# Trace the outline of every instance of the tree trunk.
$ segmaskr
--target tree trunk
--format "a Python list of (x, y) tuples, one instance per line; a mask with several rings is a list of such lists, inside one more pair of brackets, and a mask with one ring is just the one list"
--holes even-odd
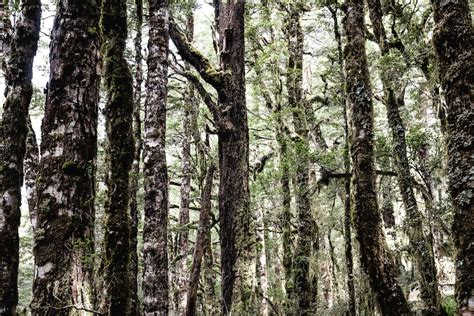
[(31, 225), (33, 233), (35, 232), (37, 224), (37, 218), (38, 216), (36, 208), (36, 183), (39, 164), (39, 150), (37, 142), (35, 133), (32, 126), (30, 118), (28, 118), (28, 132), (27, 136), (26, 151), (24, 159), (24, 169), (25, 174), (24, 177), (26, 192), (26, 199), (27, 199)]
[(2, 1), (0, 4), (0, 61), (0, 65), (2, 68), (2, 70), (6, 72), (6, 57), (10, 53), (11, 37), (12, 28), (10, 18), (10, 13), (8, 1)]
[(129, 204), (129, 187), (130, 175), (134, 154), (132, 127), (133, 97), (133, 80), (124, 53), (126, 47), (127, 33), (127, 0), (105, 0), (103, 3), (101, 24), (104, 37), (103, 49), (104, 53), (105, 68), (104, 76), (107, 93), (107, 101), (105, 106), (106, 130), (108, 140), (107, 157), (108, 166), (107, 189), (107, 199), (105, 209), (106, 222), (105, 237), (105, 253), (106, 263), (105, 280), (107, 308), (109, 314), (122, 313), (130, 308), (129, 262), (130, 244), (130, 233), (128, 208)]
[[(181, 201), (179, 215), (179, 225), (184, 228), (178, 234), (178, 240), (177, 253), (179, 258), (176, 263), (177, 279), (176, 299), (178, 311), (182, 312), (187, 309), (186, 304), (187, 299), (186, 296), (189, 292), (187, 289), (188, 277), (189, 275), (187, 262), (189, 250), (189, 229), (183, 227), (189, 223), (189, 213), (192, 171), (191, 163), (192, 163), (191, 151), (192, 135), (193, 106), (195, 106), (196, 101), (193, 84), (189, 82), (185, 97), (183, 120), (182, 158), (182, 174), (180, 192), (180, 197)], [(187, 15), (187, 37), (188, 41), (192, 42), (194, 30), (194, 16), (192, 10)], [(190, 67), (186, 62), (185, 68), (189, 71)]]
[(4, 64), (6, 89), (5, 94), (6, 98), (3, 107), (3, 114), (0, 129), (1, 144), (0, 149), (0, 247), (0, 301), (0, 314), (11, 315), (15, 314), (18, 298), (18, 289), (19, 239), (18, 230), (20, 222), (21, 188), (23, 181), (23, 161), (26, 149), (28, 110), (32, 95), (32, 70), (34, 57), (36, 53), (41, 21), (41, 4), (39, 0), (22, 1), (21, 13), (13, 34), (8, 34), (9, 20), (7, 3), (3, 3), (0, 9), (0, 15), (5, 14), (0, 22), (5, 32), (0, 35), (0, 52), (5, 58)]
[(288, 95), (288, 102), (292, 112), (295, 131), (298, 135), (298, 139), (294, 142), (296, 170), (295, 190), (298, 219), (298, 234), (297, 243), (293, 260), (294, 295), (297, 300), (297, 312), (302, 315), (306, 315), (316, 312), (316, 307), (315, 302), (316, 298), (315, 291), (312, 291), (309, 272), (310, 268), (310, 258), (312, 253), (313, 223), (309, 193), (309, 159), (308, 154), (309, 150), (308, 133), (305, 121), (305, 108), (306, 103), (303, 99), (303, 91), (302, 87), (303, 73), (303, 32), (300, 20), (301, 11), (298, 6), (301, 4), (290, 5), (287, 28), (288, 46), (289, 52), (287, 81)]
[(196, 309), (197, 293), (202, 261), (204, 254), (208, 236), (210, 220), (211, 198), (213, 180), (215, 169), (214, 165), (211, 164), (206, 175), (205, 185), (202, 192), (201, 201), (201, 208), (198, 231), (197, 233), (192, 265), (191, 270), (187, 295), (186, 310), (185, 314), (189, 316), (196, 315)]
[(431, 0), (434, 14), (435, 28), (433, 32), (433, 40), (438, 60), (440, 79), (446, 101), (447, 127), (446, 135), (448, 154), (447, 172), (449, 182), (448, 186), (454, 205), (454, 224), (453, 229), (455, 245), (457, 250), (456, 259), (456, 296), (460, 313), (464, 312), (468, 314), (467, 310), (473, 311), (474, 291), (474, 253), (473, 249), (474, 241), (474, 187), (473, 183), (474, 173), (473, 169), (474, 161), (474, 113), (473, 109), (474, 73), (474, 34), (468, 0), (462, 0), (455, 2), (445, 2), (438, 0)]
[(97, 123), (99, 92), (98, 58), (99, 54), (99, 7), (96, 1), (59, 1), (52, 32), (50, 59), (50, 77), (42, 127), (41, 159), (37, 183), (37, 194), (38, 226), (36, 231), (34, 252), (37, 270), (33, 286), (33, 300), (31, 305), (34, 315), (68, 315), (72, 305), (78, 308), (91, 308), (93, 298), (92, 287), (95, 211), (94, 207), (95, 189), (95, 177), (97, 146)]
[[(252, 313), (254, 307), (255, 293), (255, 266), (256, 262), (255, 251), (255, 220), (250, 212), (248, 179), (249, 165), (249, 138), (245, 96), (244, 29), (244, 21), (245, 1), (238, 0), (233, 2), (223, 1), (214, 1), (217, 22), (220, 69), (215, 69), (208, 60), (193, 48), (173, 23), (170, 33), (180, 55), (198, 71), (202, 78), (215, 88), (218, 93), (218, 104), (215, 104), (202, 87), (199, 92), (206, 97), (205, 101), (214, 117), (218, 135), (220, 181), (219, 192), (219, 201), (222, 281), (222, 300), (221, 305), (223, 314), (228, 314), (234, 311), (245, 313)], [(238, 303), (232, 308), (232, 302)]]
[(130, 280), (130, 315), (139, 315), (140, 308), (139, 304), (138, 289), (138, 227), (140, 215), (138, 208), (138, 195), (139, 187), (140, 165), (143, 142), (141, 127), (141, 118), (140, 114), (142, 97), (141, 99), (143, 78), (142, 59), (142, 36), (143, 14), (143, 0), (135, 0), (136, 12), (136, 36), (134, 40), (135, 56), (135, 83), (134, 98), (133, 121), (133, 133), (135, 144), (134, 155), (130, 180), (130, 256), (129, 260)]
[(378, 206), (375, 181), (373, 114), (373, 108), (369, 73), (365, 51), (364, 10), (362, 0), (346, 0), (345, 30), (348, 41), (345, 50), (345, 64), (348, 98), (352, 113), (351, 128), (351, 153), (353, 165), (353, 178), (355, 209), (355, 224), (357, 231), (357, 238), (360, 244), (361, 263), (369, 278), (370, 284), (375, 293), (382, 315), (402, 315), (410, 313), (410, 309), (401, 289), (396, 280), (396, 269), (392, 255), (389, 251), (382, 228), (382, 221)]
[[(394, 145), (393, 151), (395, 166), (398, 176), (398, 183), (406, 212), (407, 220), (405, 224), (410, 244), (412, 250), (420, 284), (420, 295), (425, 305), (423, 309), (423, 314), (430, 315), (440, 314), (440, 305), (438, 289), (437, 274), (434, 257), (432, 244), (428, 243), (430, 239), (426, 237), (423, 228), (422, 214), (419, 211), (413, 187), (413, 179), (410, 173), (410, 167), (408, 159), (406, 142), (405, 137), (405, 128), (399, 110), (404, 97), (404, 93), (399, 97), (397, 96), (394, 88), (394, 84), (390, 79), (390, 73), (386, 70), (381, 72), (381, 79), (384, 90), (384, 102), (387, 109), (387, 118), (392, 134)], [(381, 56), (386, 56), (389, 52), (388, 42), (384, 26), (382, 22), (383, 15), (380, 0), (368, 0), (369, 10), (375, 36), (381, 51)]]
[(143, 281), (144, 301), (144, 313), (155, 313), (163, 316), (168, 313), (169, 305), (169, 294), (167, 242), (168, 212), (168, 178), (165, 149), (166, 135), (166, 119), (168, 58), (169, 18), (168, 0), (149, 0), (150, 23), (147, 65), (148, 63), (147, 95), (145, 105), (144, 167), (145, 185), (145, 214), (144, 239), (144, 277)]

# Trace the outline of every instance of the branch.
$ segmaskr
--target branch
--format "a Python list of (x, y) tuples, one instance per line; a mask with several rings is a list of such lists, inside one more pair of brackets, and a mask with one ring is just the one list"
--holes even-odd
[(187, 41), (186, 37), (178, 28), (178, 27), (172, 18), (170, 18), (170, 22), (169, 33), (172, 40), (177, 49), (179, 54), (182, 58), (193, 66), (204, 80), (215, 88), (219, 93), (222, 88), (224, 77), (224, 73), (212, 66), (209, 60), (205, 57)]
[(202, 99), (214, 117), (217, 122), (221, 114), (217, 104), (213, 99), (210, 93), (206, 91), (206, 90), (196, 75), (189, 71), (181, 71), (177, 68), (172, 65), (169, 66), (178, 74), (186, 78), (190, 82), (191, 82), (200, 95)]

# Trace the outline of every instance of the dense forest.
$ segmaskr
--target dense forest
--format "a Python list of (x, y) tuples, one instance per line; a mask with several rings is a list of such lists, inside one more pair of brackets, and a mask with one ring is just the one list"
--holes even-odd
[(0, 5), (1, 122), (0, 135), (0, 316), (24, 315), (474, 315), (474, 54), (473, 1), (461, 0), (1, 0)]

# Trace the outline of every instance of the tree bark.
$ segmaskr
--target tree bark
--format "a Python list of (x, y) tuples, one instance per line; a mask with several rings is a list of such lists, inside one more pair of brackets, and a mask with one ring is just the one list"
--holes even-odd
[[(412, 250), (420, 284), (420, 297), (424, 303), (423, 314), (428, 315), (435, 315), (440, 313), (440, 299), (438, 290), (437, 273), (434, 258), (433, 247), (423, 230), (423, 226), (422, 215), (418, 208), (413, 186), (413, 179), (410, 173), (410, 165), (408, 159), (404, 124), (400, 114), (399, 107), (403, 105), (404, 91), (401, 96), (397, 96), (394, 87), (395, 83), (390, 80), (390, 73), (386, 70), (382, 70), (381, 75), (381, 79), (384, 90), (384, 101), (387, 111), (387, 119), (391, 130), (394, 143), (393, 151), (394, 157), (394, 161), (398, 176), (398, 183), (406, 213), (407, 219), (405, 224), (410, 244)], [(382, 20), (383, 16), (381, 4), (379, 0), (368, 0), (370, 18), (373, 25), (374, 33), (382, 56), (389, 55), (389, 50), (388, 41)]]
[(401, 315), (410, 314), (410, 309), (401, 289), (396, 280), (396, 270), (393, 257), (388, 248), (382, 228), (382, 221), (378, 206), (375, 181), (373, 113), (372, 95), (370, 84), (370, 79), (365, 48), (364, 14), (363, 1), (359, 0), (346, 0), (346, 13), (344, 26), (347, 38), (347, 44), (345, 50), (345, 63), (347, 94), (352, 113), (351, 118), (351, 154), (353, 165), (353, 179), (355, 207), (355, 224), (357, 232), (357, 238), (360, 244), (361, 263), (369, 278), (370, 284), (374, 292), (382, 314), (387, 315)]
[(31, 305), (34, 315), (68, 315), (73, 305), (77, 308), (91, 308), (93, 298), (92, 287), (95, 211), (94, 207), (97, 140), (97, 123), (99, 92), (98, 58), (99, 54), (99, 7), (96, 1), (59, 1), (53, 27), (50, 48), (50, 76), (42, 128), (41, 159), (37, 183), (37, 195), (38, 225), (35, 236), (34, 252), (37, 270), (33, 286), (33, 300)]
[[(218, 105), (208, 100), (207, 104), (213, 114), (218, 134), (220, 180), (219, 193), (219, 201), (222, 281), (222, 313), (227, 315), (233, 311), (238, 311), (244, 313), (252, 313), (255, 297), (255, 237), (254, 230), (255, 220), (250, 212), (249, 203), (248, 171), (249, 167), (249, 142), (245, 95), (244, 32), (244, 18), (245, 4), (244, 0), (232, 1), (215, 1), (216, 11), (220, 13), (216, 18), (219, 35), (219, 52), (220, 70), (216, 70), (209, 61), (189, 45), (185, 38), (172, 23), (170, 34), (180, 55), (198, 71), (202, 78), (215, 88), (218, 93)], [(237, 303), (233, 308), (232, 302)]]
[(144, 301), (144, 310), (146, 314), (167, 315), (169, 308), (169, 294), (167, 241), (168, 213), (168, 178), (165, 149), (166, 135), (167, 74), (168, 68), (169, 9), (167, 0), (149, 0), (150, 23), (147, 65), (148, 63), (147, 95), (145, 103), (144, 167), (145, 185), (145, 215), (144, 238), (144, 277), (143, 281)]
[(303, 32), (300, 21), (301, 15), (300, 3), (296, 3), (289, 6), (289, 12), (287, 30), (287, 35), (289, 54), (287, 76), (288, 102), (292, 112), (294, 127), (298, 137), (294, 144), (296, 169), (295, 192), (298, 218), (297, 233), (298, 237), (293, 260), (294, 294), (297, 301), (296, 312), (302, 315), (307, 315), (316, 312), (316, 292), (312, 288), (312, 284), (309, 273), (310, 269), (310, 259), (312, 252), (313, 230), (313, 220), (311, 210), (311, 205), (309, 195), (309, 159), (308, 154), (309, 150), (308, 131), (305, 120), (305, 109), (306, 103), (303, 99), (303, 91), (302, 87), (303, 75), (303, 48), (304, 43)]
[(433, 41), (438, 60), (440, 79), (447, 107), (446, 111), (447, 117), (446, 136), (448, 155), (447, 170), (449, 182), (448, 186), (454, 205), (454, 222), (453, 229), (455, 246), (457, 250), (456, 259), (456, 296), (460, 313), (468, 314), (467, 310), (473, 311), (474, 291), (474, 253), (473, 249), (474, 241), (474, 187), (473, 183), (474, 173), (474, 113), (473, 109), (474, 73), (474, 33), (468, 0), (444, 2), (439, 0), (432, 0), (435, 25), (433, 33)]
[(0, 128), (1, 143), (0, 148), (0, 250), (0, 305), (0, 314), (11, 315), (15, 314), (18, 301), (18, 289), (19, 239), (18, 229), (20, 224), (21, 187), (23, 182), (23, 161), (26, 149), (28, 112), (32, 94), (32, 70), (34, 57), (36, 53), (39, 36), (41, 16), (41, 4), (39, 0), (24, 0), (22, 4), (21, 12), (13, 34), (9, 35), (9, 20), (7, 3), (3, 3), (0, 9), (0, 15), (5, 14), (7, 16), (0, 16), (3, 30), (0, 40), (2, 58), (5, 57), (4, 64), (6, 89), (5, 94), (6, 98), (3, 107), (3, 113)]
[(108, 171), (107, 184), (107, 199), (105, 209), (106, 222), (105, 237), (105, 248), (106, 270), (105, 280), (107, 309), (109, 314), (122, 313), (129, 310), (130, 304), (129, 259), (130, 248), (129, 203), (129, 187), (130, 175), (134, 154), (132, 127), (133, 97), (133, 79), (124, 55), (127, 37), (127, 0), (103, 0), (101, 25), (103, 34), (104, 70), (105, 85), (107, 92), (107, 101), (105, 106), (106, 132), (108, 141), (107, 152)]
[(211, 164), (206, 175), (205, 185), (202, 192), (201, 201), (201, 208), (198, 231), (197, 233), (192, 265), (189, 280), (188, 292), (187, 293), (186, 310), (185, 314), (188, 316), (196, 315), (197, 292), (198, 288), (202, 262), (207, 242), (208, 244), (207, 238), (210, 237), (208, 233), (210, 228), (211, 195), (212, 191), (213, 180), (215, 169), (214, 165)]
[(26, 197), (28, 205), (30, 219), (30, 223), (34, 234), (37, 224), (37, 218), (38, 216), (36, 208), (36, 182), (39, 165), (39, 149), (36, 138), (35, 132), (33, 129), (30, 118), (28, 118), (28, 132), (27, 136), (26, 151), (24, 159), (24, 170), (25, 174), (24, 177), (26, 192)]
[(130, 280), (130, 315), (138, 315), (140, 310), (139, 304), (138, 289), (138, 227), (140, 215), (138, 208), (138, 195), (139, 187), (140, 165), (143, 142), (141, 127), (141, 119), (140, 112), (141, 110), (143, 73), (142, 62), (143, 58), (142, 53), (142, 36), (143, 14), (143, 0), (135, 0), (136, 20), (136, 35), (134, 40), (135, 56), (135, 82), (134, 97), (133, 120), (133, 135), (135, 143), (134, 155), (130, 180), (130, 256), (129, 260)]
[[(189, 83), (186, 92), (183, 115), (182, 163), (182, 174), (180, 192), (180, 200), (181, 198), (179, 217), (179, 225), (182, 227), (189, 223), (189, 212), (192, 174), (192, 169), (191, 165), (192, 161), (191, 153), (192, 133), (193, 107), (196, 101), (193, 84)], [(176, 299), (178, 311), (182, 311), (187, 310), (186, 303), (187, 299), (186, 296), (188, 292), (187, 287), (189, 273), (187, 262), (189, 250), (189, 229), (186, 228), (178, 233), (178, 242), (177, 251), (179, 258), (178, 262), (176, 263), (177, 279)], [(192, 10), (187, 15), (187, 40), (192, 43), (194, 30), (194, 16)], [(187, 62), (185, 68), (189, 71), (190, 67)]]

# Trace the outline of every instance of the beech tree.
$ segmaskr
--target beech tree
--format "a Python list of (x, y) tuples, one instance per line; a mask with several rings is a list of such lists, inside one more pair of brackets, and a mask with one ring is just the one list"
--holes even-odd
[(33, 300), (31, 304), (34, 315), (68, 315), (73, 308), (91, 309), (94, 301), (94, 291), (92, 284), (94, 261), (93, 257), (95, 210), (94, 204), (95, 190), (95, 176), (97, 144), (97, 125), (99, 90), (99, 7), (97, 1), (59, 1), (53, 27), (50, 48), (50, 73), (41, 136), (41, 159), (37, 179), (37, 209), (38, 215), (34, 250), (35, 262), (37, 269), (33, 286)]
[(357, 0), (346, 0), (345, 30), (347, 39), (344, 56), (345, 64), (347, 93), (351, 111), (351, 149), (355, 210), (354, 218), (360, 249), (362, 265), (369, 278), (369, 282), (378, 302), (382, 314), (393, 315), (409, 314), (410, 310), (405, 297), (396, 279), (396, 269), (393, 257), (387, 246), (382, 228), (382, 221), (378, 206), (375, 182), (373, 114), (372, 94), (365, 50), (364, 10), (363, 1)]
[(0, 314), (11, 315), (15, 314), (18, 301), (18, 286), (17, 282), (19, 258), (19, 234), (21, 194), (21, 188), (23, 181), (23, 160), (25, 155), (28, 131), (28, 112), (32, 94), (33, 59), (36, 53), (40, 29), (41, 11), (41, 1), (27, 0), (21, 2), (22, 8), (19, 18), (15, 26), (13, 34), (9, 34), (9, 27), (8, 2), (3, 2), (0, 8), (0, 15), (2, 26), (2, 31), (0, 46), (5, 71), (6, 85), (5, 93), (6, 99), (3, 106), (3, 114), (0, 129), (1, 141), (0, 156), (0, 246), (2, 250), (0, 257)]
[(147, 90), (147, 96), (145, 102), (144, 142), (145, 207), (144, 248), (144, 277), (143, 281), (144, 301), (144, 313), (167, 314), (169, 309), (168, 251), (167, 247), (168, 231), (168, 176), (165, 151), (167, 91), (169, 22), (168, 0), (149, 0), (149, 22), (150, 26), (149, 33), (147, 65), (148, 65)]
[(449, 189), (455, 209), (453, 230), (454, 240), (457, 249), (456, 282), (456, 295), (459, 312), (463, 314), (473, 310), (474, 292), (474, 277), (472, 272), (474, 268), (474, 255), (472, 251), (472, 246), (474, 242), (473, 226), (474, 208), (473, 169), (474, 159), (472, 142), (474, 133), (473, 88), (474, 84), (473, 68), (474, 62), (474, 32), (472, 24), (472, 18), (468, 1), (445, 4), (436, 0), (431, 1), (436, 25), (433, 34), (433, 41), (438, 60), (440, 79), (446, 102), (446, 136), (448, 155), (447, 168), (449, 183)]

